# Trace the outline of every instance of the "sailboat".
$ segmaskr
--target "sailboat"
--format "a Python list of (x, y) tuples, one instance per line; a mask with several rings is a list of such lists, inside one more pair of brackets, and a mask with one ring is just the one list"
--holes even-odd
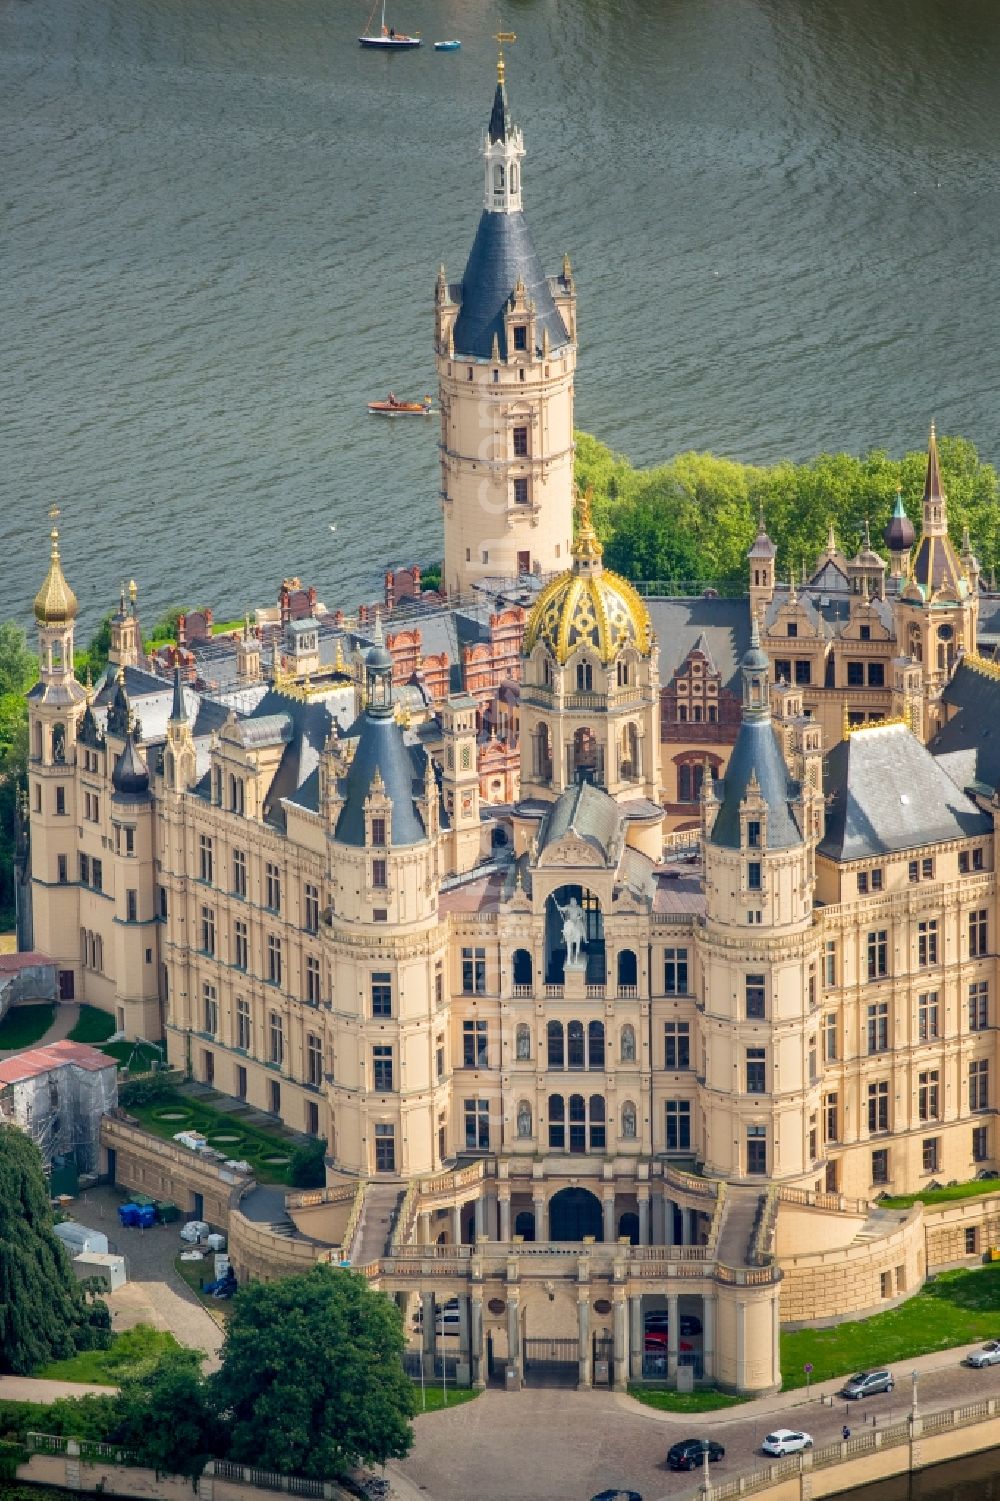
[(382, 0), (380, 32), (376, 34), (372, 33), (371, 26), (375, 11), (375, 5), (368, 19), (365, 33), (358, 38), (361, 47), (379, 48), (385, 50), (399, 50), (419, 47), (421, 43), (420, 36), (410, 36), (397, 31), (392, 27), (387, 27), (385, 20), (385, 0)]

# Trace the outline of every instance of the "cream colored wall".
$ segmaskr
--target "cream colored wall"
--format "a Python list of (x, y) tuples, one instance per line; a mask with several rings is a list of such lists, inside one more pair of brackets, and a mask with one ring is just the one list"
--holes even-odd
[(842, 1247), (779, 1256), (783, 1276), (780, 1286), (782, 1324), (835, 1323), (847, 1317), (877, 1312), (879, 1307), (912, 1295), (921, 1289), (927, 1269), (922, 1208), (917, 1204), (890, 1233)]

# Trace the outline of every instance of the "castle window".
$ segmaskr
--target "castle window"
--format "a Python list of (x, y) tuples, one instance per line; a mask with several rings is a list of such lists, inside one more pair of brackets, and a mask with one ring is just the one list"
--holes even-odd
[(517, 351), (526, 351), (527, 347), (527, 327), (524, 325), (516, 325), (513, 330), (514, 340), (514, 349)]
[(616, 665), (616, 670), (617, 686), (620, 687), (628, 686), (630, 681), (630, 667), (627, 658), (619, 658)]
[(85, 854), (81, 853), (79, 857), (79, 880), (82, 885), (89, 885), (89, 857)]
[(837, 1043), (838, 1030), (836, 1013), (826, 1013), (824, 1020), (824, 1056), (827, 1061), (836, 1061), (838, 1048)]
[(974, 1161), (981, 1162), (988, 1160), (989, 1154), (988, 1127), (980, 1126), (973, 1129), (972, 1134), (972, 1156)]
[(265, 862), (265, 906), (273, 912), (280, 912), (281, 906), (281, 879), (279, 867), (270, 862)]
[(668, 995), (686, 995), (688, 991), (688, 948), (671, 948), (664, 950), (664, 992)]
[(371, 844), (375, 846), (384, 846), (386, 843), (386, 819), (382, 816), (374, 816), (371, 820)]
[(267, 940), (268, 962), (268, 983), (279, 986), (282, 982), (282, 950), (281, 939), (277, 935), (269, 934)]
[(384, 1093), (393, 1091), (393, 1050), (391, 1046), (383, 1045), (375, 1045), (373, 1049), (373, 1087), (376, 1092)]
[(746, 828), (747, 845), (751, 848), (759, 848), (761, 845), (761, 824), (759, 820), (748, 820)]
[(513, 452), (515, 457), (523, 458), (528, 456), (528, 430), (527, 426), (518, 426), (513, 428)]
[(970, 1061), (969, 1066), (969, 1110), (974, 1111), (988, 1110), (989, 1106), (989, 1061), (984, 1059)]
[(922, 1167), (924, 1172), (937, 1172), (939, 1162), (939, 1138), (928, 1138), (923, 1140), (922, 1147)]
[(570, 1069), (582, 1070), (585, 1066), (585, 1042), (583, 1024), (579, 1021), (570, 1021), (567, 1028), (568, 1054), (568, 1065)]
[(796, 622), (788, 622), (787, 627), (787, 636), (790, 638), (796, 638), (798, 634), (798, 626)]
[(825, 1096), (825, 1116), (824, 1120), (825, 1138), (826, 1142), (837, 1142), (839, 1138), (839, 1120), (838, 1097), (837, 1093), (830, 1093)]
[(564, 1031), (562, 1023), (555, 1021), (550, 1021), (547, 1026), (547, 1065), (550, 1070), (563, 1069), (565, 1065), (564, 1042)]
[(868, 664), (868, 687), (883, 687), (885, 682), (884, 673), (884, 664), (880, 662), (873, 662)]
[(593, 673), (592, 664), (588, 663), (579, 663), (576, 668), (576, 684), (578, 692), (587, 692), (592, 691), (593, 683)]
[(371, 987), (371, 993), (372, 1013), (373, 1017), (388, 1018), (392, 1016), (392, 992), (391, 975), (387, 972), (376, 972), (372, 974)]
[[(677, 712), (678, 718), (678, 722), (684, 723), (687, 722), (687, 706), (679, 703)], [(689, 799), (681, 799), (684, 800), (691, 800)]]
[(527, 477), (516, 477), (513, 482), (514, 502), (519, 505), (527, 505), (530, 499), (529, 488), (529, 481)]
[(865, 663), (858, 661), (847, 661), (847, 686), (864, 686), (864, 671)]
[(478, 1099), (467, 1099), (464, 1103), (465, 1129), (465, 1144), (467, 1149), (488, 1151), (490, 1146), (489, 1115), (489, 1101)]
[(236, 1035), (236, 1046), (245, 1051), (250, 1050), (252, 1037), (250, 1003), (243, 998), (237, 1000), (236, 1015), (237, 1030)]
[(551, 1095), (548, 1102), (549, 1128), (549, 1145), (551, 1149), (564, 1150), (565, 1146), (565, 1105), (563, 1095)]
[(887, 930), (877, 930), (867, 933), (867, 970), (868, 980), (882, 978), (888, 976), (888, 955)]
[(68, 884), (68, 860), (66, 854), (59, 854), (57, 857), (57, 879), (59, 884)]
[(233, 852), (233, 895), (245, 899), (247, 894), (247, 857), (244, 851), (235, 848)]
[(989, 1028), (989, 1017), (988, 996), (989, 984), (987, 980), (972, 982), (969, 986), (968, 998), (969, 1008), (969, 1031), (981, 1031)]
[(918, 1041), (923, 1042), (939, 1038), (939, 999), (937, 990), (918, 995)]
[[(136, 889), (126, 889), (126, 922), (136, 922), (138, 919), (138, 893)], [(212, 935), (214, 945), (214, 923)]]
[(308, 1033), (306, 1039), (306, 1054), (307, 1076), (308, 1083), (314, 1086), (319, 1086), (322, 1081), (322, 1040), (314, 1034)]
[(102, 860), (98, 858), (93, 858), (91, 864), (91, 878), (92, 888), (98, 892), (103, 892), (103, 871)]
[(707, 709), (707, 718), (709, 723), (717, 723), (717, 708), (715, 704), (710, 704)]
[(889, 1128), (889, 1081), (879, 1081), (869, 1084), (867, 1094), (868, 1131), (872, 1134), (887, 1132)]
[(604, 1151), (606, 1147), (606, 1105), (603, 1097), (599, 1095), (591, 1095), (589, 1103), (590, 1133), (590, 1151)]
[(319, 896), (318, 889), (314, 884), (306, 883), (304, 887), (304, 925), (307, 932), (316, 933), (319, 927)]
[(246, 921), (236, 920), (234, 926), (234, 966), (238, 969), (245, 971), (248, 967), (248, 929)]
[(811, 682), (811, 662), (806, 658), (805, 660), (796, 660), (795, 665), (795, 683), (798, 685), (809, 685)]
[(761, 862), (757, 861), (750, 861), (747, 865), (747, 885), (749, 890), (753, 891), (757, 891), (761, 890), (762, 884), (762, 869)]
[(462, 948), (462, 986), (464, 994), (486, 994), (486, 948), (469, 948)]
[(463, 1022), (463, 1068), (484, 1069), (488, 1068), (488, 1023), (484, 1020), (468, 1020)]
[(766, 1051), (762, 1048), (746, 1048), (746, 1093), (751, 1094), (766, 1094)]
[(666, 1152), (678, 1152), (691, 1150), (691, 1106), (688, 1100), (667, 1100), (665, 1104), (666, 1142)]
[(605, 1063), (605, 1034), (603, 1022), (597, 1021), (590, 1021), (588, 1028), (588, 1066), (590, 1070), (597, 1071), (603, 1070)]
[(873, 892), (880, 891), (883, 889), (883, 878), (884, 874), (882, 868), (875, 868), (870, 872), (871, 880), (871, 888)]
[(888, 1034), (888, 1002), (879, 1002), (867, 1006), (867, 1050), (869, 1054), (873, 1054), (886, 1051), (889, 1045)]
[[(695, 802), (699, 800), (702, 791), (704, 772), (704, 765), (702, 761), (682, 763), (678, 768), (678, 800), (682, 802)], [(686, 708), (682, 705), (679, 709), (679, 716), (686, 718)]]
[(933, 965), (938, 962), (938, 926), (936, 918), (918, 923), (918, 964), (922, 967)]
[(306, 997), (307, 1002), (316, 1006), (320, 1002), (321, 975), (320, 960), (314, 956), (307, 956), (305, 963)]
[(284, 1061), (284, 1037), (283, 1018), (278, 1012), (272, 1011), (270, 1015), (269, 1028), (269, 1054), (270, 1062), (280, 1067)]
[(765, 978), (763, 974), (747, 974), (745, 982), (745, 996), (746, 1016), (748, 1020), (763, 1020), (765, 1016), (765, 1007), (766, 997)]
[(868, 873), (864, 871), (857, 872), (857, 890), (859, 894), (867, 894), (868, 890)]
[(883, 1148), (874, 1150), (871, 1155), (871, 1181), (874, 1186), (883, 1186), (889, 1183), (889, 1155), (887, 1149)]
[(687, 1070), (690, 1066), (690, 1028), (687, 1022), (665, 1022), (665, 1070), (670, 1071)]
[(215, 987), (207, 983), (203, 986), (204, 1030), (209, 1036), (215, 1036), (218, 1029), (218, 1007)]
[(55, 790), (55, 811), (56, 815), (63, 816), (66, 812), (65, 788), (61, 786), (57, 786)]
[(390, 1123), (376, 1123), (374, 1128), (375, 1142), (375, 1171), (391, 1173), (395, 1172), (395, 1151), (394, 1126)]
[(938, 1118), (939, 1110), (939, 1074), (937, 1070), (919, 1072), (918, 1081), (918, 1116), (921, 1121), (933, 1120)]
[(202, 833), (199, 837), (199, 876), (201, 880), (210, 884), (213, 882), (214, 859), (213, 854), (213, 841), (211, 836)]
[(747, 1163), (746, 1170), (748, 1174), (763, 1175), (767, 1173), (767, 1128), (763, 1125), (748, 1125), (747, 1130)]
[(968, 913), (969, 957), (984, 957), (988, 952), (988, 913), (986, 908)]
[(372, 886), (375, 888), (385, 888), (387, 884), (387, 861), (383, 858), (377, 858), (372, 861)]
[(791, 659), (777, 659), (775, 662), (775, 677), (776, 681), (788, 683), (792, 680)]
[(861, 641), (866, 642), (871, 640), (871, 628), (867, 625), (861, 625), (859, 629), (859, 638)]
[(204, 905), (201, 910), (201, 949), (206, 955), (213, 956), (215, 952), (215, 918), (213, 909)]

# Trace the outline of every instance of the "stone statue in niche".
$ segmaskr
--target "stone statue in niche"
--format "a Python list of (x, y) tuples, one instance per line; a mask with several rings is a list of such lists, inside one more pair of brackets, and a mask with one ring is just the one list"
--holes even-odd
[(526, 1101), (522, 1101), (518, 1108), (517, 1119), (517, 1130), (519, 1138), (530, 1138), (532, 1130), (531, 1115), (531, 1110), (529, 1105)]
[(575, 896), (571, 897), (566, 906), (561, 906), (553, 895), (552, 900), (563, 921), (562, 934), (567, 954), (566, 962), (568, 966), (575, 967), (580, 965), (582, 952), (585, 947), (586, 927), (584, 912)]

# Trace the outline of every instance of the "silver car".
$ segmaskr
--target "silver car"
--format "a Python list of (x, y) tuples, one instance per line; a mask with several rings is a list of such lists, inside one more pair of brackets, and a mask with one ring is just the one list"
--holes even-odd
[(1000, 1341), (994, 1340), (988, 1342), (979, 1350), (971, 1352), (965, 1359), (964, 1363), (971, 1367), (980, 1368), (1000, 1363)]
[(891, 1372), (884, 1369), (872, 1372), (861, 1372), (850, 1378), (842, 1389), (840, 1395), (846, 1398), (856, 1400), (893, 1390), (894, 1382)]

